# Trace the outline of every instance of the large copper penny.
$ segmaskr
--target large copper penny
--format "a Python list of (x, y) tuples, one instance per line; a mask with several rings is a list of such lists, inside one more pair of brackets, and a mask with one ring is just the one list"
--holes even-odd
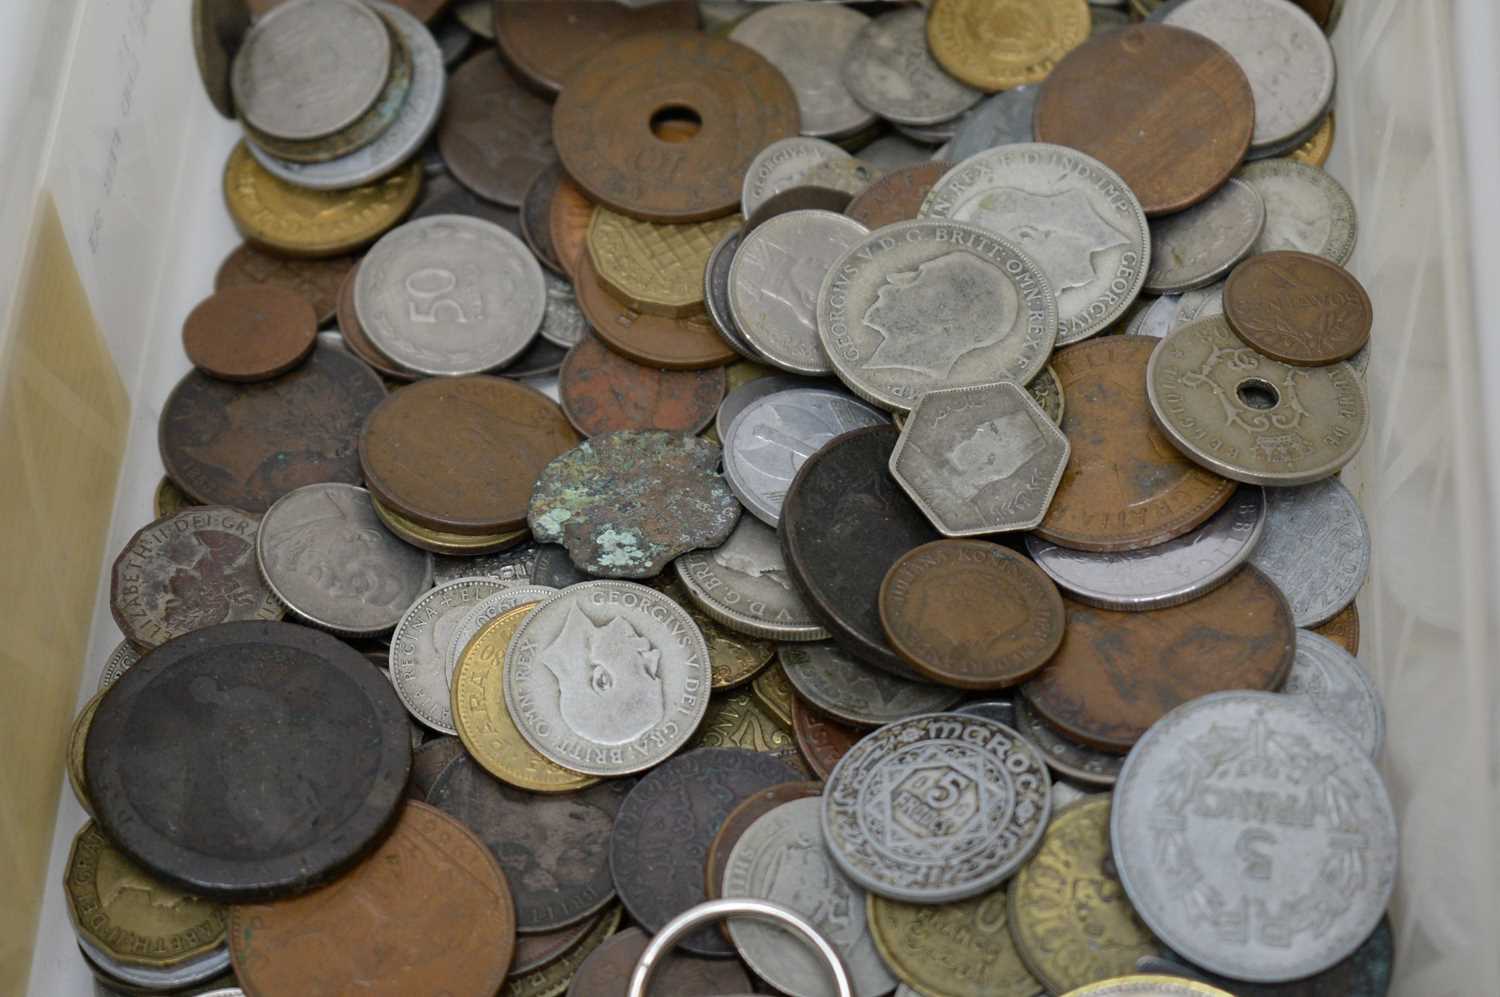
[(301, 294), (314, 307), (320, 326), (332, 319), (337, 306), (339, 291), (343, 281), (357, 262), (357, 256), (343, 256), (318, 259), (295, 259), (275, 255), (249, 243), (243, 243), (222, 262), (215, 276), (215, 291), (231, 287), (270, 284), (289, 288)]
[(339, 293), (336, 317), (340, 334), (345, 344), (352, 353), (384, 377), (400, 381), (414, 381), (420, 376), (402, 368), (378, 349), (366, 335), (358, 317), (354, 296), (354, 286), (358, 271), (358, 263), (349, 269)]
[(225, 380), (246, 382), (265, 380), (287, 372), (305, 359), (316, 343), (318, 321), (312, 305), (298, 292), (273, 285), (226, 288), (203, 301), (190, 312), (183, 327), (183, 345), (190, 362), (202, 372)]
[(1121, 612), (1094, 608), (1065, 599), (1068, 619), (1064, 640), (1050, 664), (1020, 688), (1029, 703), (1045, 720), (1072, 739), (1102, 750), (1124, 753), (1162, 716), (1182, 703), (1213, 692), (1238, 689), (1271, 690), (1279, 688), (1292, 664), (1295, 648), (1295, 630), (1289, 605), (1277, 586), (1255, 567), (1245, 566), (1226, 584), (1199, 599), (1179, 606), (1143, 612)]
[(942, 159), (894, 170), (877, 180), (852, 199), (843, 212), (872, 230), (894, 223), (916, 219), (925, 198), (935, 183), (955, 165)]
[(735, 844), (748, 828), (760, 817), (784, 803), (799, 799), (821, 796), (823, 788), (822, 782), (791, 782), (764, 789), (745, 799), (729, 813), (710, 844), (705, 865), (705, 888), (708, 899), (719, 899), (730, 854)]
[(564, 81), (602, 49), (619, 39), (647, 32), (676, 29), (693, 30), (699, 26), (698, 4), (679, 0), (638, 6), (592, 0), (496, 0), (494, 17), (495, 35), (501, 57), (531, 86), (553, 95), (562, 91)]
[(515, 915), (505, 875), (482, 841), (457, 820), (424, 803), (407, 801), (392, 832), (370, 857), (331, 884), (297, 899), (232, 907), (230, 918), (230, 953), (239, 984), (248, 997), (294, 994), (319, 997), (357, 993), (373, 997), (445, 994), (455, 997), (490, 997), (502, 987), (514, 951)]
[(573, 427), (586, 436), (627, 429), (658, 429), (698, 433), (714, 419), (728, 386), (724, 367), (695, 371), (663, 370), (638, 364), (606, 348), (595, 335), (588, 334), (570, 351), (561, 368), (558, 387), (562, 407)]
[(478, 195), (511, 207), (520, 207), (530, 181), (555, 158), (551, 135), (551, 105), (523, 87), (491, 53), (486, 49), (469, 58), (450, 75), (444, 108), (437, 132), (438, 147), (452, 176)]
[(1155, 24), (1140, 24), (1094, 37), (1061, 60), (1042, 84), (1033, 119), (1036, 141), (1069, 146), (1093, 156), (1117, 172), (1136, 195), (1148, 217), (1178, 212), (1205, 199), (1222, 185), (1245, 158), (1254, 128), (1254, 100), (1246, 73), (1225, 49), (1196, 32)]
[(1313, 632), (1337, 643), (1352, 655), (1357, 655), (1360, 643), (1360, 619), (1356, 604), (1350, 603), (1347, 607), (1327, 622), (1312, 629)]
[(558, 182), (549, 206), (549, 230), (557, 259), (565, 274), (576, 283), (578, 262), (581, 256), (587, 255), (587, 234), (595, 205), (570, 177), (560, 171)]
[(1279, 251), (1253, 256), (1237, 266), (1224, 286), (1224, 315), (1235, 334), (1253, 348), (1274, 359), (1297, 366), (1320, 366), (1350, 358), (1367, 344), (1373, 322), (1373, 304), (1360, 282), (1342, 267), (1322, 257), (1296, 251)]
[(1064, 636), (1065, 615), (1061, 596), (1052, 580), (1024, 555), (988, 541), (947, 539), (926, 544), (903, 555), (889, 570), (879, 592), (879, 609), (885, 632), (893, 647), (919, 672), (938, 683), (972, 689), (993, 689), (1011, 686), (1033, 675), (1055, 653)]
[(840, 759), (866, 735), (867, 731), (840, 723), (823, 716), (811, 709), (799, 696), (793, 703), (793, 730), (798, 746), (815, 774), (821, 779), (826, 780)]
[[(651, 993), (664, 997), (717, 994), (750, 994), (753, 990), (751, 980), (739, 961), (694, 956), (679, 952), (665, 956), (652, 978)], [(631, 976), (651, 937), (633, 926), (616, 934), (599, 946), (578, 969), (567, 991), (567, 997), (626, 997)]]
[(1060, 546), (1089, 551), (1126, 551), (1152, 546), (1185, 534), (1206, 520), (1230, 499), (1236, 484), (1203, 469), (1182, 455), (1155, 426), (1146, 390), (1146, 367), (1158, 339), (1111, 335), (1059, 350), (1050, 361), (1067, 402), (1060, 428), (1070, 441), (1071, 457), (1047, 514), (1035, 533)]
[(688, 370), (724, 366), (739, 356), (726, 343), (706, 314), (675, 318), (638, 312), (611, 296), (599, 280), (588, 252), (583, 250), (575, 261), (575, 289), (579, 306), (599, 337), (609, 348), (641, 364), (669, 369)]
[[(766, 59), (742, 45), (691, 32), (663, 31), (639, 35), (614, 43), (591, 58), (570, 78), (552, 113), (553, 137), (565, 169), (591, 198), (622, 213), (650, 221), (684, 222), (729, 215), (739, 203), (743, 177), (754, 156), (772, 142), (799, 133), (800, 120), (796, 97), (786, 79)], [(693, 123), (699, 127), (688, 141), (663, 141), (656, 132), (672, 121)]]
[(441, 531), (472, 535), (496, 534), (524, 527), (532, 486), (544, 467), (554, 458), (577, 445), (579, 438), (557, 405), (536, 389), (509, 379), (487, 376), (421, 380), (394, 393), (370, 415), (359, 438), (359, 457), (367, 486), (385, 506), (422, 526)]

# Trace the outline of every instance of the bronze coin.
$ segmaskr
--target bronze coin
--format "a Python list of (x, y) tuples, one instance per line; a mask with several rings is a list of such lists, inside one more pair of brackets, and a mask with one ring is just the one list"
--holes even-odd
[(588, 251), (583, 251), (575, 262), (575, 290), (580, 308), (601, 340), (611, 349), (641, 364), (675, 370), (694, 370), (727, 365), (739, 356), (724, 342), (708, 315), (702, 314), (675, 318), (638, 312), (611, 296), (599, 280)]
[(1110, 336), (1091, 340), (1057, 351), (1050, 360), (1067, 402), (1060, 427), (1071, 445), (1071, 456), (1062, 479), (1037, 535), (1060, 546), (1089, 551), (1124, 551), (1154, 546), (1191, 531), (1224, 505), (1236, 489), (1235, 483), (1206, 471), (1182, 455), (1156, 427), (1146, 391), (1146, 367), (1158, 339), (1136, 336)]
[(1360, 619), (1357, 606), (1353, 602), (1327, 622), (1312, 629), (1312, 631), (1340, 645), (1351, 655), (1357, 655), (1360, 644)]
[[(683, 222), (712, 218), (732, 213), (739, 203), (743, 177), (754, 156), (772, 142), (798, 134), (801, 120), (794, 92), (781, 73), (760, 55), (741, 45), (692, 32), (662, 31), (638, 35), (615, 42), (592, 57), (569, 80), (553, 111), (553, 138), (566, 171), (592, 199), (622, 213), (650, 221)], [(664, 142), (653, 132), (665, 123), (685, 121), (699, 126), (688, 142)]]
[(701, 370), (663, 370), (638, 364), (605, 347), (596, 336), (589, 334), (568, 352), (560, 371), (558, 389), (561, 405), (572, 425), (586, 437), (617, 430), (654, 429), (698, 433), (714, 418), (728, 386), (724, 367)]
[(389, 509), (428, 529), (468, 535), (489, 535), (524, 528), (533, 483), (549, 461), (578, 444), (579, 438), (556, 403), (532, 387), (498, 376), (423, 379), (394, 393), (368, 416), (358, 442), (358, 454), (368, 489)]
[(987, 541), (946, 539), (919, 546), (898, 559), (885, 576), (879, 595), (880, 617), (891, 646), (924, 676), (942, 684), (971, 689), (996, 689), (1015, 685), (1038, 671), (1056, 651), (1063, 638), (1065, 619), (1063, 604), (1055, 583), (1028, 558), (1008, 548)]
[(394, 380), (408, 382), (418, 379), (417, 375), (400, 367), (392, 360), (381, 352), (366, 335), (359, 321), (354, 296), (354, 286), (358, 271), (357, 262), (349, 271), (339, 293), (337, 311), (337, 323), (341, 337), (351, 352), (381, 375)]
[(379, 376), (354, 356), (332, 347), (316, 347), (306, 363), (274, 379), (248, 384), (225, 382), (193, 370), (180, 381), (166, 400), (159, 419), (158, 446), (167, 474), (194, 502), (229, 506), (253, 513), (263, 513), (281, 496), (304, 485), (326, 482), (360, 483), (361, 474), (355, 442), (366, 417), (387, 397)]
[(1116, 171), (1136, 195), (1148, 217), (1178, 212), (1202, 201), (1219, 188), (1239, 166), (1249, 148), (1254, 125), (1254, 100), (1248, 79), (1237, 61), (1218, 44), (1195, 32), (1159, 24), (1139, 24), (1093, 37), (1063, 58), (1042, 84), (1034, 113), (1034, 132), (1038, 141), (1072, 147), (1093, 156)]
[(820, 778), (826, 780), (840, 759), (866, 735), (866, 731), (832, 720), (811, 709), (805, 701), (798, 697), (793, 700), (793, 730), (798, 746), (815, 774)]
[(577, 184), (563, 172), (559, 172), (557, 187), (552, 195), (548, 216), (549, 231), (557, 260), (564, 273), (576, 283), (578, 262), (581, 256), (587, 255), (587, 233), (592, 217), (595, 205)]
[(1050, 663), (1020, 688), (1029, 704), (1049, 723), (1068, 737), (1101, 750), (1124, 753), (1161, 717), (1180, 704), (1213, 692), (1238, 689), (1271, 690), (1279, 688), (1292, 664), (1295, 648), (1295, 630), (1289, 604), (1274, 583), (1253, 566), (1245, 566), (1225, 585), (1187, 604), (1143, 612), (1123, 612), (1092, 608), (1065, 598), (1068, 619), (1063, 642)]
[(341, 284), (359, 259), (355, 256), (341, 256), (318, 259), (293, 259), (276, 255), (246, 242), (235, 249), (221, 264), (216, 274), (214, 285), (216, 291), (231, 287), (271, 284), (288, 288), (302, 295), (313, 306), (320, 326), (334, 318)]
[(1360, 281), (1342, 267), (1322, 257), (1296, 251), (1279, 251), (1253, 256), (1237, 266), (1224, 286), (1224, 315), (1235, 334), (1260, 353), (1290, 365), (1321, 366), (1350, 358), (1367, 344), (1373, 323), (1373, 305)]
[[(753, 990), (752, 981), (738, 960), (699, 957), (678, 952), (665, 956), (653, 977), (650, 992), (661, 997), (716, 994), (750, 994)], [(616, 934), (599, 946), (578, 969), (567, 991), (567, 997), (626, 997), (631, 976), (650, 939), (640, 928), (632, 927)]]
[[(537, 971), (559, 960), (599, 926), (604, 917), (618, 917), (618, 907), (614, 906), (602, 913), (570, 926), (551, 932), (522, 935), (518, 936), (509, 976), (511, 983), (523, 975)], [(502, 991), (505, 997), (510, 997), (510, 990)]]
[(554, 163), (541, 171), (533, 180), (524, 194), (520, 214), (520, 228), (523, 239), (539, 261), (550, 270), (562, 274), (567, 274), (558, 257), (551, 233), (551, 205), (563, 176), (561, 165)]
[(744, 800), (729, 813), (709, 846), (705, 866), (705, 888), (708, 899), (720, 899), (724, 875), (733, 847), (746, 830), (760, 817), (784, 803), (799, 799), (821, 796), (823, 789), (822, 782), (789, 782), (761, 790)]
[(450, 75), (444, 108), (437, 130), (437, 144), (452, 176), (476, 194), (511, 207), (520, 207), (527, 186), (538, 173), (555, 159), (551, 128), (552, 107), (546, 101), (523, 88), (491, 51), (484, 50), (469, 58)]
[(305, 359), (316, 343), (318, 321), (312, 305), (298, 292), (272, 285), (227, 288), (216, 292), (193, 309), (184, 321), (183, 346), (190, 362), (202, 372), (224, 380), (247, 382), (266, 380), (291, 370)]
[(561, 91), (565, 80), (602, 49), (617, 40), (640, 33), (676, 29), (693, 30), (699, 26), (697, 3), (676, 1), (637, 6), (584, 0), (545, 0), (538, 2), (496, 0), (494, 15), (495, 36), (501, 57), (528, 83), (542, 92), (555, 95)]
[(503, 986), (515, 944), (515, 913), (504, 872), (480, 839), (458, 821), (423, 803), (408, 801), (386, 840), (367, 859), (330, 884), (296, 899), (231, 907), (229, 928), (231, 961), (245, 996), (362, 994), (371, 997), (405, 997), (412, 994), (493, 995)]
[(845, 214), (872, 230), (889, 224), (916, 219), (925, 198), (935, 183), (955, 165), (942, 159), (897, 169), (884, 175), (855, 197), (845, 209)]
[(413, 750), (411, 771), (407, 789), (408, 798), (427, 803), (427, 796), (432, 786), (445, 769), (465, 752), (461, 739), (454, 736), (437, 736)]

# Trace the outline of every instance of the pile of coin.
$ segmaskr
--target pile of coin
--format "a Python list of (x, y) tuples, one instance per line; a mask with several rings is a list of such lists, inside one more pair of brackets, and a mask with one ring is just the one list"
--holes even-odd
[[(224, 169), (227, 208), (245, 238), (182, 328), (191, 370), (160, 407), (158, 516), (129, 539), (109, 578), (122, 639), (70, 735), (68, 779), (91, 818), (74, 840), (65, 887), (83, 958), (117, 992), (641, 997), (631, 971), (708, 899), (769, 902), (806, 920), (837, 956), (857, 997), (1384, 993), (1390, 981), (1397, 821), (1377, 766), (1385, 731), (1381, 695), (1356, 658), (1370, 532), (1338, 473), (1364, 441), (1371, 299), (1344, 266), (1355, 244), (1354, 204), (1328, 173), (1337, 4), (1315, 0), (1187, 0), (1090, 6), (1083, 0), (936, 0), (924, 6), (690, 3), (195, 0), (194, 35), (209, 96), (245, 128)], [(817, 952), (779, 925), (733, 916), (723, 926), (686, 925), (651, 994), (840, 994)]]

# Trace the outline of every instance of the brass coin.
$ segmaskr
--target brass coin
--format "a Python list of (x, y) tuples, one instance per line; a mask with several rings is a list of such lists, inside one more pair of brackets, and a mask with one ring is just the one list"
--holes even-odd
[(731, 690), (714, 695), (710, 700), (707, 711), (688, 750), (698, 748), (738, 748), (772, 756), (787, 764), (792, 770), (812, 779), (814, 775), (803, 758), (796, 740), (767, 713), (749, 692)]
[(385, 504), (371, 491), (371, 502), (382, 523), (395, 535), (406, 542), (423, 549), (449, 556), (474, 556), (503, 551), (523, 541), (530, 533), (525, 527), (516, 530), (491, 534), (470, 535), (432, 529), (403, 516)]
[(587, 250), (587, 234), (595, 206), (581, 189), (564, 172), (560, 176), (550, 202), (548, 213), (549, 233), (558, 262), (566, 275), (576, 283), (578, 262)]
[(154, 493), (153, 507), (156, 519), (167, 518), (187, 508), (200, 504), (188, 496), (167, 476), (163, 476)]
[(732, 631), (704, 614), (674, 573), (665, 573), (646, 582), (678, 603), (693, 619), (702, 632), (709, 649), (711, 688), (716, 691), (732, 688), (751, 680), (771, 662), (776, 652), (776, 644), (772, 641)]
[(1032, 997), (1042, 989), (1020, 958), (1009, 930), (1006, 891), (1003, 887), (964, 901), (939, 905), (919, 905), (890, 900), (871, 893), (867, 896), (867, 921), (878, 952), (897, 977), (920, 993), (957, 997)]
[(613, 350), (641, 364), (669, 369), (701, 369), (726, 365), (738, 356), (725, 342), (709, 318), (702, 314), (679, 318), (644, 314), (631, 308), (611, 295), (600, 282), (589, 253), (583, 252), (576, 261), (575, 286), (579, 306), (599, 337)]
[(1320, 126), (1308, 140), (1290, 154), (1290, 158), (1312, 166), (1323, 167), (1330, 156), (1336, 133), (1334, 112), (1330, 111), (1324, 118)]
[(1292, 251), (1278, 251), (1252, 256), (1234, 269), (1224, 287), (1224, 315), (1234, 333), (1257, 351), (1276, 360), (1298, 366), (1323, 366), (1349, 358), (1367, 345), (1374, 319), (1372, 302), (1359, 280), (1340, 266), (1318, 255)]
[(73, 792), (84, 811), (92, 816), (93, 808), (88, 793), (85, 764), (85, 750), (88, 733), (95, 713), (105, 690), (101, 690), (81, 708), (70, 729), (68, 744), (67, 775)]
[(1042, 81), (1063, 56), (1089, 38), (1091, 22), (1087, 0), (932, 0), (927, 25), (927, 37), (933, 56), (955, 79), (992, 93)]
[(779, 661), (767, 667), (752, 680), (751, 691), (757, 702), (788, 732), (792, 731), (794, 722), (793, 715), (795, 691)]
[(798, 748), (817, 777), (826, 780), (838, 762), (867, 732), (826, 718), (814, 711), (799, 697), (794, 697), (792, 709), (793, 729)]
[(709, 255), (722, 237), (740, 226), (742, 219), (738, 213), (714, 220), (681, 224), (667, 224), (635, 220), (601, 205), (594, 209), (587, 235), (587, 244), (594, 270), (604, 288), (622, 302), (643, 313), (674, 317), (698, 314), (704, 309), (704, 272)]
[(334, 318), (341, 284), (356, 266), (357, 257), (343, 256), (320, 259), (296, 259), (272, 254), (250, 243), (243, 243), (222, 262), (215, 276), (214, 287), (218, 291), (230, 287), (269, 284), (289, 288), (299, 293), (313, 305), (320, 326)]
[(1357, 606), (1351, 602), (1347, 607), (1327, 622), (1317, 627), (1313, 628), (1313, 632), (1329, 639), (1340, 645), (1351, 655), (1357, 655), (1360, 643), (1360, 619)]
[(196, 306), (185, 319), (182, 336), (184, 349), (190, 362), (205, 373), (224, 380), (248, 382), (271, 379), (295, 367), (313, 350), (317, 335), (317, 317), (311, 304), (293, 290), (269, 285), (227, 288), (217, 292)]

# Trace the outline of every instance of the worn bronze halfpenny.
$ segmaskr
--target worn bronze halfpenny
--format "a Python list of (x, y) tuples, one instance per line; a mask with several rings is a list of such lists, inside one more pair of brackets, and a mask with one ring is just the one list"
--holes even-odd
[(1235, 268), (1224, 287), (1224, 315), (1232, 330), (1251, 347), (1274, 359), (1297, 366), (1322, 366), (1352, 357), (1368, 343), (1374, 316), (1371, 300), (1359, 280), (1342, 267), (1322, 257), (1296, 251), (1279, 251), (1252, 256)]
[(638, 312), (611, 296), (597, 276), (589, 253), (585, 249), (575, 261), (575, 287), (579, 306), (599, 337), (610, 348), (639, 363), (666, 369), (703, 369), (728, 364), (739, 356), (726, 343), (706, 314), (675, 318)]
[(597, 2), (593, 0), (553, 0), (541, 3), (496, 0), (494, 22), (495, 36), (501, 57), (532, 87), (553, 95), (561, 92), (564, 81), (610, 43), (635, 34), (670, 29), (694, 30), (699, 25), (698, 5), (680, 0), (642, 5)]
[(641, 365), (605, 347), (596, 336), (588, 334), (568, 352), (559, 374), (558, 391), (562, 407), (572, 425), (586, 437), (624, 429), (659, 429), (697, 434), (714, 419), (727, 388), (727, 377), (723, 366), (698, 371), (667, 370)]
[(894, 223), (916, 219), (927, 195), (939, 179), (955, 165), (945, 160), (935, 160), (894, 170), (874, 182), (848, 204), (843, 213), (873, 230)]
[(577, 284), (579, 259), (587, 254), (587, 234), (595, 205), (578, 185), (559, 168), (559, 177), (548, 208), (548, 226), (554, 252), (563, 272)]
[(734, 845), (749, 827), (760, 817), (784, 803), (799, 799), (821, 796), (823, 783), (816, 781), (786, 783), (758, 791), (738, 804), (724, 820), (709, 846), (704, 873), (706, 893), (709, 899), (721, 898), (725, 871)]
[[(749, 994), (753, 991), (751, 981), (743, 966), (736, 960), (706, 958), (678, 953), (666, 955), (652, 976), (651, 993), (661, 995)], [(626, 997), (631, 976), (651, 937), (633, 926), (616, 934), (595, 950), (579, 968), (567, 992), (568, 997)]]
[(531, 180), (555, 159), (550, 125), (552, 108), (546, 101), (523, 88), (487, 48), (468, 59), (450, 75), (443, 113), (437, 131), (437, 143), (451, 176), (479, 195), (511, 207), (519, 207)]
[(1360, 619), (1356, 604), (1351, 603), (1334, 617), (1322, 625), (1312, 628), (1312, 632), (1329, 639), (1340, 645), (1351, 655), (1357, 655), (1360, 643)]
[(367, 364), (384, 378), (400, 381), (415, 381), (419, 376), (401, 367), (379, 350), (367, 337), (359, 320), (354, 300), (354, 286), (358, 271), (358, 263), (349, 269), (339, 293), (336, 318), (340, 334), (344, 343), (352, 353)]
[(792, 711), (793, 729), (799, 749), (816, 775), (826, 780), (838, 762), (867, 732), (823, 716), (812, 709), (799, 697), (794, 697)]
[(1050, 664), (1020, 688), (1030, 704), (1048, 722), (1069, 737), (1105, 751), (1125, 752), (1159, 719), (1177, 705), (1213, 692), (1235, 689), (1272, 690), (1279, 688), (1291, 666), (1295, 650), (1295, 630), (1289, 604), (1273, 583), (1255, 567), (1245, 566), (1226, 584), (1199, 599), (1179, 606), (1143, 612), (1121, 612), (1094, 608), (1065, 599), (1068, 621), (1062, 644)]
[(216, 292), (193, 309), (184, 321), (183, 346), (190, 362), (202, 372), (228, 381), (265, 381), (291, 369), (304, 360), (315, 346), (318, 322), (313, 306), (298, 292), (273, 285), (231, 287)]
[(222, 262), (215, 276), (215, 291), (233, 287), (272, 284), (299, 292), (313, 307), (321, 326), (334, 317), (342, 284), (358, 261), (354, 256), (341, 256), (319, 259), (295, 259), (272, 254), (250, 243), (243, 243)]

